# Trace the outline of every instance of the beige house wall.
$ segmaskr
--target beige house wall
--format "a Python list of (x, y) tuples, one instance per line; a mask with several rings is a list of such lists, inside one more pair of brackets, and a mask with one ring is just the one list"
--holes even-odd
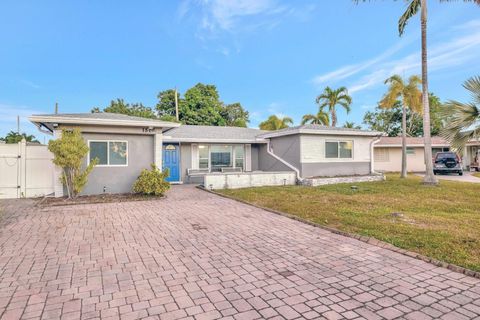
[[(401, 147), (374, 147), (374, 165), (375, 171), (386, 172), (401, 172), (401, 160), (402, 158)], [(410, 149), (413, 150), (412, 153), (407, 154), (407, 171), (412, 172), (421, 172), (425, 171), (424, 155), (424, 151), (423, 147), (414, 147)]]

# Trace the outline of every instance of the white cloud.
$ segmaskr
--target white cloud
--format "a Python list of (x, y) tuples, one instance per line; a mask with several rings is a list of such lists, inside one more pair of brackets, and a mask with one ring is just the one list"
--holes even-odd
[(275, 4), (273, 0), (238, 0), (234, 1), (228, 0), (205, 0), (201, 2), (206, 8), (206, 14), (203, 20), (203, 27), (209, 29), (219, 28), (225, 30), (231, 30), (235, 25), (238, 18), (268, 13), (273, 14), (281, 13), (282, 9)]
[[(415, 52), (396, 59), (389, 59), (396, 53), (406, 45), (396, 45), (376, 57), (358, 64), (345, 66), (329, 73), (317, 76), (313, 79), (313, 83), (317, 86), (348, 79), (350, 83), (348, 86), (350, 93), (356, 93), (373, 87), (381, 84), (390, 76), (394, 74), (409, 74), (421, 72), (421, 56), (420, 51)], [(480, 20), (474, 20), (453, 28), (457, 30), (464, 29), (464, 33), (455, 32), (453, 38), (433, 45), (429, 47), (429, 59), (428, 61), (429, 71), (435, 71), (450, 68), (471, 62), (478, 58), (476, 54), (480, 48), (480, 29), (476, 28), (472, 34), (472, 29), (463, 27), (480, 24)], [(407, 42), (413, 41), (413, 38)]]

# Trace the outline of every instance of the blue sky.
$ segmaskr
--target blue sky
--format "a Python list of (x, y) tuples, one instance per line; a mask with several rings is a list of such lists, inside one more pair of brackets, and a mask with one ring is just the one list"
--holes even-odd
[[(410, 22), (403, 37), (399, 38), (397, 32), (397, 19), (406, 7), (403, 1), (377, 1), (356, 5), (350, 0), (320, 1), (243, 0), (233, 1), (221, 0), (159, 1), (155, 0), (65, 1), (3, 0), (0, 5), (0, 136), (15, 128), (17, 114), (22, 117), (22, 130), (44, 138), (25, 118), (32, 113), (51, 113), (57, 100), (61, 112), (89, 112), (93, 106), (104, 107), (111, 99), (120, 98), (154, 107), (158, 91), (177, 86), (181, 92), (199, 82), (216, 84), (225, 103), (240, 102), (251, 114), (250, 126), (255, 127), (270, 114), (289, 115), (298, 123), (303, 114), (316, 112), (315, 97), (328, 85), (333, 87), (346, 86), (353, 97), (352, 113), (339, 113), (339, 122), (351, 121), (361, 123), (364, 113), (374, 108), (385, 90), (384, 79), (393, 73), (409, 76), (420, 71), (420, 37), (418, 17)], [(429, 1), (430, 90), (443, 99), (468, 100), (468, 95), (460, 86), (467, 77), (480, 74), (480, 7), (459, 2), (448, 4)]]

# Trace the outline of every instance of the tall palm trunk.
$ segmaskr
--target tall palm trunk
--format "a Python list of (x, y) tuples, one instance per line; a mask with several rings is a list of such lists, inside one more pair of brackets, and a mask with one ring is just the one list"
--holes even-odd
[(335, 107), (334, 105), (331, 109), (332, 125), (332, 127), (336, 127), (337, 118), (336, 113)]
[(407, 146), (406, 135), (407, 126), (406, 115), (406, 108), (405, 104), (402, 103), (402, 157), (401, 174), (401, 178), (406, 178), (407, 176)]
[(430, 117), (429, 102), (428, 83), (427, 60), (427, 0), (421, 0), (421, 39), (422, 61), (422, 93), (423, 115), (424, 146), (425, 150), (424, 153), (425, 157), (426, 173), (422, 183), (427, 184), (436, 185), (438, 182), (433, 172), (431, 140)]

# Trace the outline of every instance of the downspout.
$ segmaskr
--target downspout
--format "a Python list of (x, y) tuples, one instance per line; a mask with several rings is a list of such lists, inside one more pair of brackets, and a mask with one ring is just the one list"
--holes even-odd
[(271, 149), (270, 139), (268, 139), (267, 142), (267, 153), (282, 163), (290, 168), (295, 171), (297, 181), (302, 182), (304, 179), (301, 177), (300, 172), (297, 168), (286, 161), (275, 154), (273, 152)]
[(377, 136), (376, 135), (376, 139), (372, 140), (370, 144), (370, 174), (380, 174), (376, 172), (375, 173), (374, 166), (374, 145), (380, 140), (383, 135), (384, 134)]

